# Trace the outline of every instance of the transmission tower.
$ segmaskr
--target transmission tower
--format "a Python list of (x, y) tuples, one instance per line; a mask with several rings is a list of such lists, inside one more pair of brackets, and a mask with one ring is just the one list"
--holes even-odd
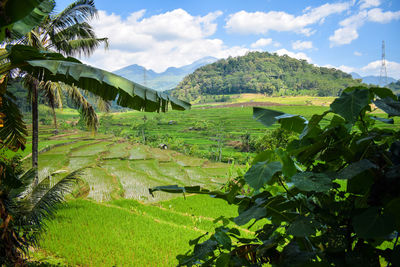
[(385, 50), (385, 41), (382, 41), (382, 60), (380, 74), (379, 85), (382, 86), (388, 85), (387, 84), (387, 71), (386, 67)]

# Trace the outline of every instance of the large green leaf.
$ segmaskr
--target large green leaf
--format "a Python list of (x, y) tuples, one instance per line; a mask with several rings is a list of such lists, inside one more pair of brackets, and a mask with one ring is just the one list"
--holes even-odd
[(273, 110), (266, 109), (255, 107), (253, 109), (253, 118), (266, 126), (270, 126), (275, 123), (278, 119), (275, 118), (279, 116), (286, 114), (285, 113)]
[(379, 98), (383, 99), (387, 97), (389, 97), (393, 99), (394, 100), (398, 99), (391, 89), (382, 87), (373, 87), (369, 89), (379, 97)]
[(289, 178), (294, 175), (297, 171), (297, 169), (293, 161), (287, 152), (281, 149), (276, 149), (275, 153), (279, 156), (281, 163), (282, 161), (282, 172), (285, 177), (285, 178)]
[(356, 89), (349, 92), (343, 92), (339, 98), (336, 98), (330, 106), (333, 112), (340, 115), (348, 121), (354, 124), (356, 121), (361, 111), (368, 105), (369, 101), (369, 91), (366, 89)]
[(251, 220), (253, 219), (257, 220), (266, 217), (267, 213), (267, 211), (265, 207), (264, 207), (256, 205), (252, 206), (248, 209), (244, 211), (240, 212), (239, 217), (238, 215), (235, 219), (234, 217), (234, 221), (238, 226), (243, 225), (247, 223)]
[(332, 187), (332, 183), (330, 178), (326, 175), (322, 173), (304, 172), (300, 172), (292, 176), (292, 181), (295, 186), (299, 189), (303, 191), (325, 192), (331, 189)]
[(190, 104), (160, 92), (151, 89), (109, 72), (83, 64), (71, 57), (65, 58), (61, 54), (44, 52), (31, 47), (16, 45), (7, 47), (12, 66), (17, 67), (35, 76), (47, 81), (60, 81), (70, 85), (75, 85), (92, 93), (99, 96), (105, 100), (117, 100), (118, 105), (129, 108), (151, 112), (158, 111), (167, 111), (169, 102), (173, 109), (181, 110), (190, 109)]
[(363, 159), (363, 160), (353, 163), (348, 166), (342, 170), (338, 173), (338, 179), (350, 179), (358, 175), (367, 170), (375, 168), (376, 170), (377, 166), (376, 165), (372, 163), (368, 160), (367, 159)]
[(395, 230), (395, 222), (394, 218), (390, 214), (384, 213), (382, 214), (378, 207), (371, 207), (366, 210), (362, 213), (353, 217), (353, 221), (352, 223), (355, 231), (359, 237), (364, 238), (381, 238), (385, 237), (391, 233)]
[(286, 130), (295, 132), (300, 133), (302, 133), (308, 122), (304, 117), (297, 115), (292, 115), (287, 114), (280, 116), (276, 117), (281, 125), (281, 129), (282, 128)]
[(27, 33), (35, 27), (37, 26), (48, 16), (55, 6), (54, 1), (48, 0), (11, 0), (7, 1), (2, 1), (3, 6), (0, 5), (0, 11), (2, 15), (0, 18), (0, 42), (5, 39), (6, 35), (17, 38)]
[(400, 101), (393, 100), (391, 97), (385, 97), (387, 98), (375, 100), (374, 103), (376, 106), (384, 111), (390, 116), (400, 116)]
[(274, 162), (265, 161), (263, 162), (259, 162), (252, 166), (244, 176), (245, 181), (252, 187), (256, 190), (258, 190), (263, 187), (266, 183), (270, 182), (275, 174), (276, 173), (282, 170), (282, 164), (279, 162), (274, 161)]
[(287, 233), (294, 236), (299, 237), (306, 237), (311, 235), (315, 233), (316, 229), (313, 226), (312, 222), (308, 217), (300, 216), (295, 220), (295, 221), (291, 223), (287, 230)]

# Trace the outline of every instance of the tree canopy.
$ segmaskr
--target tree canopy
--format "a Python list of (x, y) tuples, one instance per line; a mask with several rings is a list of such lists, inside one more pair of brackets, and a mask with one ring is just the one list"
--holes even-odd
[(192, 74), (188, 75), (184, 79), (175, 89), (171, 91), (171, 95), (193, 101), (198, 95), (213, 95), (247, 93), (261, 93), (271, 95), (305, 95), (328, 96), (336, 96), (342, 90), (350, 86), (361, 85), (361, 80), (354, 80), (351, 75), (339, 70), (331, 68), (319, 67), (308, 63), (304, 60), (300, 60), (292, 58), (286, 55), (280, 56), (266, 52), (250, 52), (244, 56), (219, 60), (215, 63), (204, 66), (198, 69)]

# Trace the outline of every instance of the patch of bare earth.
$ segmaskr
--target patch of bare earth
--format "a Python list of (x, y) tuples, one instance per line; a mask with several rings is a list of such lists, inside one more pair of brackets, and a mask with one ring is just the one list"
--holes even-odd
[[(245, 107), (272, 106), (285, 106), (285, 104), (276, 103), (272, 102), (245, 102), (243, 103), (222, 104), (220, 105), (207, 106), (197, 107), (203, 109), (216, 108), (220, 108), (239, 107)], [(193, 105), (194, 109), (196, 105)]]

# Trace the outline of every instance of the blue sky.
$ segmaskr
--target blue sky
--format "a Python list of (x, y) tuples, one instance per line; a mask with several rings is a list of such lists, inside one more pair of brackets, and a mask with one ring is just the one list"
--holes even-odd
[[(220, 58), (243, 55), (252, 50), (274, 52), (304, 59), (315, 65), (339, 68), (347, 72), (354, 71), (362, 75), (379, 75), (381, 64), (381, 46), (384, 39), (386, 46), (386, 55), (388, 75), (400, 80), (400, 0), (351, 0), (347, 1), (261, 0), (229, 0), (178, 1), (166, 0), (162, 1), (94, 0), (99, 12), (98, 19), (92, 21), (98, 37), (109, 37), (110, 46), (107, 51), (100, 47), (90, 58), (81, 60), (89, 64), (112, 71), (133, 64), (138, 64), (150, 69), (160, 72), (171, 66), (180, 67), (203, 57), (210, 56)], [(61, 10), (72, 1), (57, 0), (57, 11)]]

